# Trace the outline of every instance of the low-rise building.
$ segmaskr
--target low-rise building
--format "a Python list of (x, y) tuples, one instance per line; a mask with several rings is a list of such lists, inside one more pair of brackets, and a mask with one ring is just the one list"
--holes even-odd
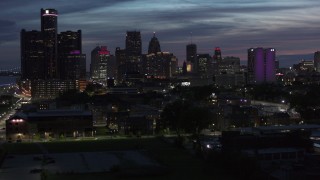
[(14, 115), (7, 120), (6, 121), (6, 136), (8, 141), (17, 141), (32, 140), (36, 137), (45, 138), (74, 137), (83, 136), (93, 136), (93, 127), (92, 116), (91, 112), (87, 111), (73, 110), (42, 110), (44, 111), (24, 112), (19, 112)]

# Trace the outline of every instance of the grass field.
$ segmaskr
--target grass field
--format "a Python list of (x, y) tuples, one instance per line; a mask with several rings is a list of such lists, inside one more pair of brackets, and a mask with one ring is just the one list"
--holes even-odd
[(228, 179), (220, 173), (218, 169), (213, 169), (200, 158), (196, 157), (183, 148), (178, 148), (171, 144), (164, 141), (160, 138), (131, 138), (127, 139), (94, 140), (88, 141), (52, 142), (40, 143), (40, 145), (36, 143), (6, 143), (4, 146), (9, 154), (40, 154), (43, 150), (40, 146), (46, 149), (50, 153), (75, 152), (109, 151), (132, 150), (139, 150), (152, 159), (164, 167), (157, 170), (151, 167), (136, 167), (132, 166), (124, 167), (116, 167), (114, 172), (100, 173), (76, 174), (48, 174), (46, 179), (53, 180), (89, 180), (93, 179), (97, 180), (102, 179)]

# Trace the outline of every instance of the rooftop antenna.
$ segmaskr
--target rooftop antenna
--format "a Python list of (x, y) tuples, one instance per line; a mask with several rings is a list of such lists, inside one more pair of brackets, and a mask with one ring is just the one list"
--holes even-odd
[(156, 32), (154, 30), (153, 35), (154, 38), (156, 33)]

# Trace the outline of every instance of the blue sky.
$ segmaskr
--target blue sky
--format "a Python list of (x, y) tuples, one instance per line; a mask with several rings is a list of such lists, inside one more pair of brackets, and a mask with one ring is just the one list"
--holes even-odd
[(190, 35), (192, 31), (192, 41), (197, 44), (199, 53), (208, 53), (212, 54), (213, 48), (217, 46), (221, 47), (223, 56), (237, 56), (246, 61), (246, 50), (251, 47), (272, 47), (277, 49), (277, 55), (311, 54), (320, 49), (320, 13), (319, 9), (320, 1), (316, 0), (238, 0), (165, 0), (160, 1), (146, 0), (27, 0), (1, 0), (0, 5), (1, 9), (0, 14), (0, 69), (8, 67), (20, 66), (20, 29), (33, 30), (40, 30), (40, 8), (53, 8), (59, 11), (58, 24), (58, 31), (75, 30), (81, 29), (83, 38), (83, 49), (87, 56), (87, 64), (90, 64), (90, 51), (97, 45), (107, 45), (113, 54), (116, 47), (125, 48), (125, 32), (132, 30), (141, 30), (143, 42), (143, 53), (147, 51), (149, 41), (155, 31), (163, 51), (170, 51), (178, 57), (180, 62), (185, 61), (185, 47), (191, 40)]

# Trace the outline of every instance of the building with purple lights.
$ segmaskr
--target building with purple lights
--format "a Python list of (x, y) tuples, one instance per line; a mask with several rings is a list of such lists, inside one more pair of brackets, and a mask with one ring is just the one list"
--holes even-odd
[(41, 9), (40, 13), (41, 23), (41, 31), (27, 31), (23, 29), (21, 32), (21, 69), (22, 75), (20, 84), (22, 89), (26, 89), (28, 90), (27, 94), (31, 94), (33, 98), (46, 99), (53, 98), (67, 90), (74, 90), (76, 89), (80, 90), (80, 86), (77, 85), (78, 82), (84, 82), (81, 86), (82, 88), (85, 84), (86, 74), (86, 55), (82, 53), (82, 44), (81, 31), (69, 31), (58, 33), (58, 28), (57, 24), (58, 18), (58, 11), (54, 9)]
[(81, 30), (77, 30), (79, 31), (71, 31), (61, 32), (58, 36), (58, 69), (60, 77), (60, 79), (78, 80), (82, 80), (86, 79), (86, 55), (82, 53), (82, 45)]
[(276, 78), (275, 77), (276, 72), (275, 71), (275, 54), (276, 52), (274, 48), (269, 48), (265, 49), (260, 47), (256, 48), (252, 48), (248, 49), (248, 70), (247, 83), (249, 84), (253, 84), (270, 83), (275, 82)]

